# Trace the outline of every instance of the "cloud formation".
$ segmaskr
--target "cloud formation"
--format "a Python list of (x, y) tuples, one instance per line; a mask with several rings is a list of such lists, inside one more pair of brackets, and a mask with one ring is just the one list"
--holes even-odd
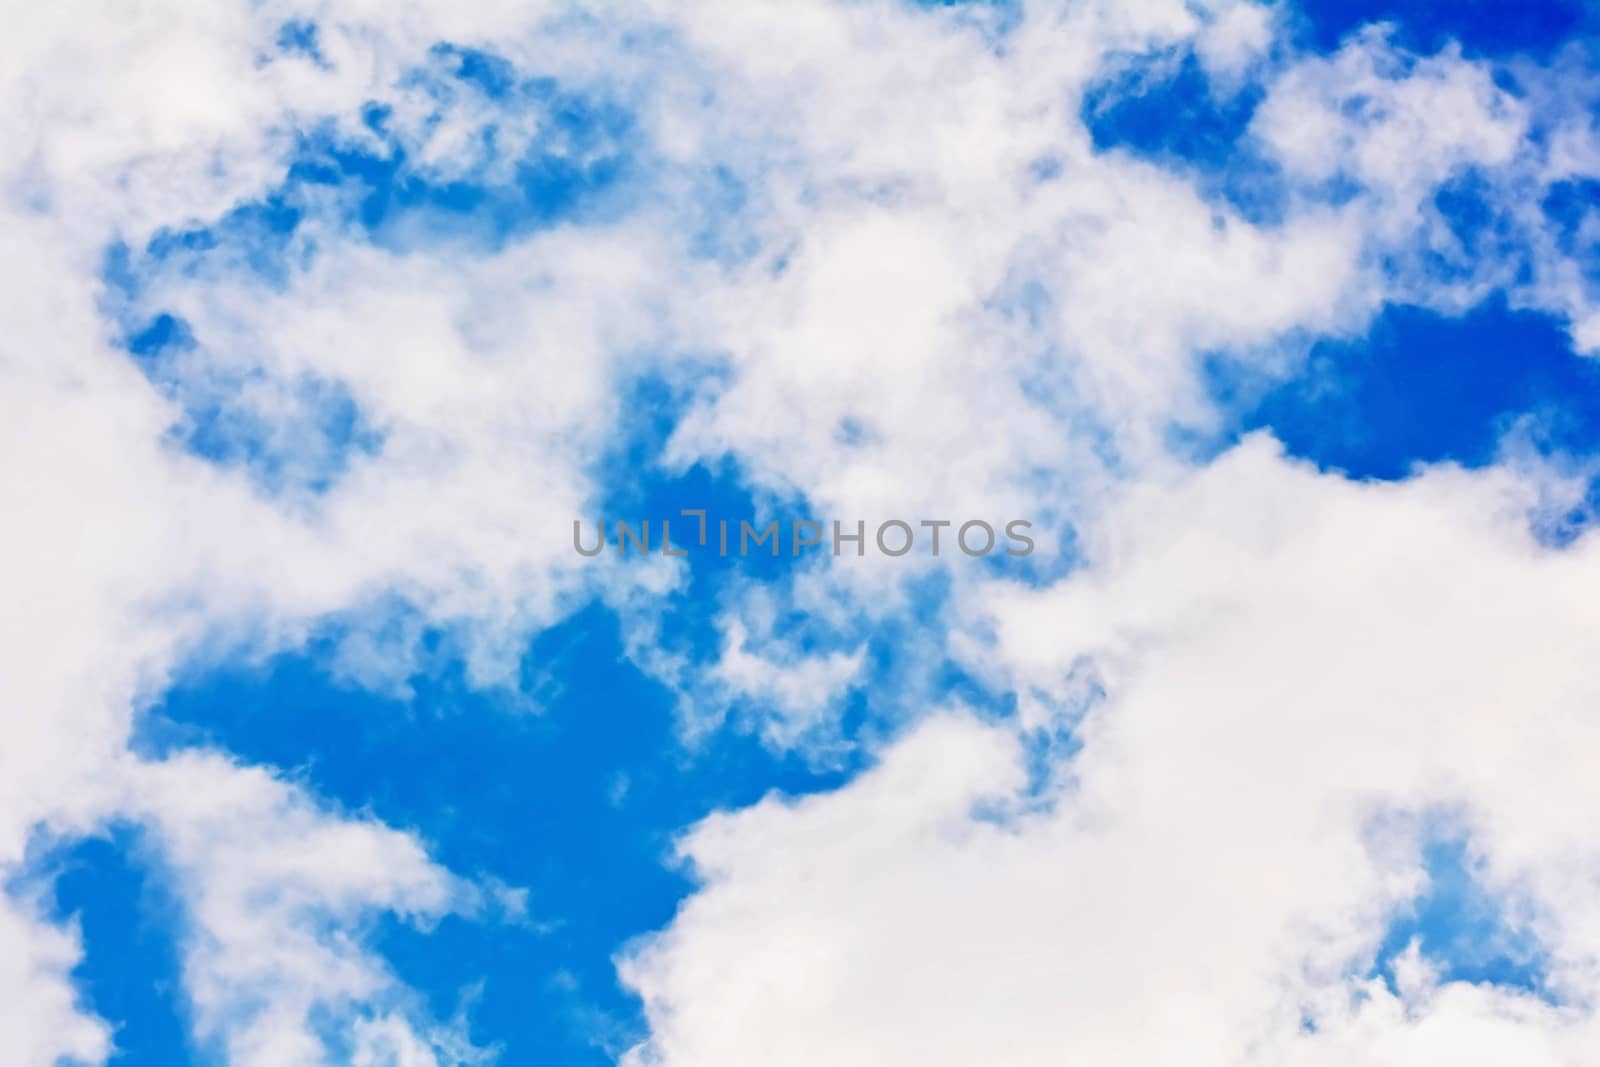
[[(197, 1043), (241, 1064), (474, 1062), (493, 1053), (464, 1017), (444, 1021), (384, 958), (377, 922), (502, 921), (493, 871), (446, 871), (420, 834), (330, 802), (307, 775), (247, 764), (214, 745), (157, 753), (139, 742), (141, 715), (197, 664), (263, 660), (336, 628), (329, 669), (351, 684), (405, 695), (433, 634), (449, 634), (470, 687), (518, 694), (530, 640), (590, 604), (617, 613), (632, 659), (679, 695), (685, 750), (741, 729), (801, 761), (868, 768), (830, 792), (710, 814), (679, 845), (698, 883), (669, 924), (616, 952), (649, 1033), (613, 1045), (625, 1063), (1045, 1063), (1067, 1058), (1255, 1063), (1583, 1062), (1595, 1046), (1596, 869), (1587, 840), (1594, 564), (1585, 526), (1591, 457), (1545, 448), (1528, 423), (1565, 418), (1558, 396), (1513, 427), (1493, 459), (1367, 484), (1283, 453), (1266, 431), (1242, 438), (1219, 366), (1247, 392), (1308, 376), (1326, 340), (1355, 345), (1396, 304), (1450, 317), (1493, 300), (1564, 330), (1574, 361), (1600, 346), (1593, 184), (1600, 171), (1591, 44), (1501, 58), (1452, 44), (1419, 55), (1395, 26), (1370, 25), (1317, 52), (1293, 8), (1240, 2), (654, 4), (590, 14), (538, 3), (329, 3), (58, 5), (15, 17), (0, 48), (0, 223), (11, 249), (0, 363), (0, 509), (0, 642), (8, 742), (0, 752), (0, 1017), (19, 1064), (105, 1060), (117, 1038), (72, 985), (80, 948), (35, 892), (40, 849), (128, 822), (145, 828), (176, 883), (184, 1000)], [(1016, 572), (950, 557), (812, 559), (726, 578), (671, 559), (589, 561), (570, 551), (571, 519), (709, 470), (761, 512), (864, 519), (1028, 516), (1041, 531), (1039, 558)], [(1424, 944), (1388, 953), (1386, 933), (1429, 883), (1425, 847), (1442, 835), (1465, 840), (1473, 877), (1540, 957), (1538, 986), (1462, 980)], [(704, 641), (675, 643), (668, 602), (688, 602)]]

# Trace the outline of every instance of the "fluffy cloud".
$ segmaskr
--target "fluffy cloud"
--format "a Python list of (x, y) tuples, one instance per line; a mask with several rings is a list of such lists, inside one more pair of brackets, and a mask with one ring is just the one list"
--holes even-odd
[[(467, 1061), (477, 1054), (423, 1011), (364, 944), (371, 916), (473, 910), (475, 893), (429, 860), (423, 843), (221, 756), (135, 757), (126, 748), (134, 713), (203, 650), (287, 648), (339, 617), (355, 626), (338, 664), (353, 679), (403, 687), (417, 628), (384, 631), (386, 604), (466, 635), (469, 679), (506, 685), (530, 636), (592, 598), (648, 615), (642, 601), (683, 577), (669, 561), (624, 570), (575, 558), (569, 520), (605, 499), (639, 380), (663, 381), (688, 395), (659, 463), (731, 468), (760, 499), (802, 500), (821, 517), (1029, 516), (1058, 535), (1041, 550), (1076, 571), (1047, 590), (995, 588), (990, 572), (928, 559), (811, 569), (720, 605), (721, 658), (702, 665), (646, 648), (636, 653), (686, 694), (691, 723), (720, 722), (719, 707), (745, 697), (776, 713), (755, 727), (775, 746), (832, 742), (874, 628), (899, 625), (906, 659), (937, 664), (954, 648), (999, 689), (1017, 693), (1025, 731), (1065, 714), (1083, 748), (1043, 787), (1029, 776), (1031, 733), (955, 711), (931, 717), (840, 793), (788, 806), (774, 801), (699, 826), (684, 843), (706, 882), (676, 922), (624, 967), (656, 1029), (638, 1061), (714, 1064), (820, 1053), (846, 1062), (1054, 1062), (1062, 1050), (1124, 1058), (1424, 1061), (1462, 1043), (1545, 1042), (1550, 1057), (1585, 1040), (1589, 1017), (1514, 991), (1469, 989), (1416, 965), (1394, 992), (1350, 977), (1373, 952), (1387, 915), (1417, 890), (1416, 822), (1448, 808), (1469, 827), (1495, 891), (1529, 907), (1555, 982), (1579, 1005), (1588, 996), (1597, 917), (1579, 817), (1587, 742), (1587, 541), (1561, 554), (1528, 539), (1526, 485), (1544, 475), (1439, 471), (1398, 487), (1357, 487), (1283, 463), (1264, 442), (1196, 473), (1169, 454), (1172, 428), (1219, 420), (1200, 377), (1207, 355), (1225, 353), (1273, 374), (1292, 370), (1308, 337), (1358, 333), (1390, 298), (1453, 309), (1495, 287), (1565, 318), (1592, 348), (1585, 208), (1565, 239), (1545, 233), (1544, 194), (1597, 172), (1594, 134), (1559, 86), (1571, 71), (1519, 68), (1520, 93), (1472, 59), (1407, 56), (1379, 31), (1326, 58), (1298, 53), (1273, 8), (1150, 1), (925, 9), (914, 4), (660, 4), (604, 19), (531, 3), (54, 6), (12, 20), (4, 49), (0, 218), (11, 251), (0, 345), (0, 609), (8, 745), (0, 752), (0, 865), (16, 870), (39, 826), (64, 836), (134, 819), (147, 827), (179, 877), (187, 993), (206, 1036), (244, 1063)], [(1195, 54), (1216, 98), (1258, 89), (1264, 101), (1222, 161), (1154, 158), (1096, 144), (1083, 116), (1087, 93), (1127, 67)], [(28, 1006), (8, 1030), (26, 1063), (102, 1057), (107, 1029), (73, 1007), (71, 935), (15, 899), (1, 915), (0, 1003)], [(1237, 154), (1256, 153), (1281, 186), (1273, 214), (1221, 198), (1205, 178)], [(1479, 176), (1497, 239), (1466, 243), (1429, 206), (1464, 173)], [(773, 641), (774, 597), (838, 639), (825, 651)], [(881, 695), (907, 718), (924, 714), (928, 685)], [(128, 340), (160, 322), (181, 336), (153, 355)], [(621, 118), (588, 139), (569, 124), (586, 109)], [(930, 607), (910, 584), (937, 571), (949, 595)], [(1431, 267), (1441, 248), (1469, 266), (1457, 277)]]
[[(1286, 462), (1259, 438), (1202, 471), (1130, 492), (1096, 526), (1081, 572), (1046, 590), (999, 585), (986, 592), (995, 641), (974, 647), (1017, 688), (1069, 697), (1069, 666), (1092, 671), (1103, 694), (1075, 726), (1082, 747), (1040, 783), (1016, 728), (958, 711), (931, 718), (889, 749), (877, 768), (836, 793), (712, 817), (681, 842), (703, 886), (666, 931), (623, 959), (623, 973), (644, 997), (655, 1032), (630, 1063), (806, 1063), (1043, 1064), (1068, 1059), (1230, 1063), (1580, 1063), (1595, 1050), (1595, 851), (1584, 814), (1593, 807), (1595, 606), (1599, 561), (1592, 539), (1560, 552), (1540, 545), (1527, 530), (1525, 490), (1507, 476), (1438, 469), (1403, 485), (1357, 485)], [(1426, 886), (1418, 848), (1441, 819), (1464, 829), (1486, 886), (1510, 899), (1548, 956), (1549, 1002), (1528, 992), (1443, 980), (1418, 956), (1396, 965), (1398, 988), (1367, 977), (1391, 919)]]

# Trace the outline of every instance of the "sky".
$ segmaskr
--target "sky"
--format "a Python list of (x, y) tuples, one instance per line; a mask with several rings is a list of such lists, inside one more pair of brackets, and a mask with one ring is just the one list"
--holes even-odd
[(0, 1058), (19, 1067), (813, 1066), (1578, 1067), (1600, 1059), (1600, 673), (1600, 14), (1580, 0), (819, 0), (575, 5), (555, 0), (158, 0), (110, 6), (73, 1), (15, 8), (0, 39), (0, 516)]

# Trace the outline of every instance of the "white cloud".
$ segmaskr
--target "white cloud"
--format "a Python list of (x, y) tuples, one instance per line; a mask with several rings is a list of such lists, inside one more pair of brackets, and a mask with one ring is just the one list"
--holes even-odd
[(743, 620), (735, 618), (724, 621), (722, 655), (707, 672), (710, 682), (725, 689), (722, 701), (752, 701), (762, 710), (762, 734), (778, 748), (790, 748), (820, 721), (831, 721), (831, 713), (861, 674), (865, 649), (808, 654), (796, 650), (769, 629), (761, 636), (762, 646), (752, 652), (751, 636)]
[[(1094, 530), (1085, 570), (1046, 590), (994, 587), (988, 603), (998, 638), (983, 654), (1020, 689), (1065, 684), (1069, 666), (1087, 656), (1106, 691), (1077, 731), (1082, 743), (1042, 798), (1029, 798), (1026, 754), (1013, 728), (957, 713), (931, 719), (888, 749), (879, 768), (834, 793), (711, 817), (681, 847), (704, 883), (666, 931), (625, 958), (622, 972), (645, 998), (654, 1033), (629, 1062), (660, 1064), (802, 1063), (1039, 1064), (1067, 1061), (1232, 1063), (1584, 1063), (1600, 1038), (1591, 1012), (1600, 932), (1593, 900), (1600, 857), (1587, 830), (1599, 736), (1592, 725), (1600, 548), (1591, 538), (1562, 553), (1539, 546), (1525, 528), (1526, 491), (1502, 471), (1473, 475), (1440, 468), (1404, 485), (1356, 485), (1288, 463), (1257, 438), (1206, 470), (1129, 493)], [(1521, 903), (1549, 956), (1549, 983), (1570, 1007), (1554, 1009), (1523, 992), (1428, 980), (1412, 966), (1401, 1000), (1363, 978), (1395, 909), (1421, 890), (1420, 834), (1436, 812), (1460, 812), (1490, 891)]]
[(1281, 17), (1281, 9), (1265, 4), (1235, 4), (1225, 6), (1216, 17), (1198, 36), (1196, 49), (1212, 77), (1224, 81), (1239, 77), (1268, 52), (1276, 34), (1275, 21)]
[[(632, 609), (678, 573), (659, 567), (583, 566), (567, 546), (569, 522), (599, 497), (597, 464), (627, 419), (618, 390), (640, 372), (680, 376), (709, 356), (726, 364), (729, 385), (689, 412), (671, 459), (734, 459), (760, 490), (802, 494), (823, 517), (1019, 516), (1095, 530), (1091, 565), (1057, 590), (1000, 597), (953, 567), (953, 598), (914, 638), (942, 653), (949, 618), (993, 595), (997, 660), (981, 665), (1019, 690), (1078, 703), (1089, 657), (1111, 689), (1087, 722), (1076, 793), (1010, 823), (972, 822), (970, 805), (1022, 785), (1017, 741), (961, 715), (935, 718), (890, 753), (882, 770), (832, 797), (719, 818), (689, 840), (711, 883), (629, 973), (650, 996), (658, 1050), (670, 1062), (748, 1062), (754, 1049), (828, 1049), (860, 1062), (1053, 1062), (1068, 1047), (1138, 1059), (1211, 1035), (1215, 1057), (1250, 1037), (1303, 1057), (1578, 1038), (1585, 1022), (1508, 993), (1442, 984), (1400, 1001), (1318, 1004), (1317, 1035), (1301, 1036), (1278, 1000), (1349, 989), (1337, 969), (1369, 948), (1383, 906), (1416, 886), (1410, 859), (1379, 862), (1362, 803), (1463, 806), (1503, 888), (1527, 892), (1561, 975), (1582, 990), (1596, 922), (1576, 815), (1584, 799), (1581, 671), (1588, 550), (1544, 555), (1481, 514), (1504, 472), (1478, 479), (1439, 472), (1401, 490), (1351, 487), (1285, 467), (1256, 444), (1191, 483), (1169, 478), (1164, 431), (1210, 417), (1195, 361), (1210, 350), (1248, 353), (1274, 369), (1291, 366), (1304, 335), (1358, 331), (1387, 295), (1460, 304), (1402, 261), (1438, 236), (1418, 213), (1440, 183), (1476, 165), (1487, 170), (1539, 267), (1517, 298), (1565, 314), (1587, 346), (1595, 306), (1580, 271), (1537, 227), (1535, 189), (1593, 170), (1594, 132), (1545, 80), (1520, 104), (1454, 52), (1413, 62), (1373, 34), (1327, 60), (1288, 51), (1271, 8), (1180, 1), (1029, 5), (1020, 23), (908, 4), (654, 5), (669, 33), (627, 33), (647, 17), (545, 21), (549, 5), (502, 3), (142, 4), (104, 11), (80, 3), (31, 8), (0, 41), (0, 226), (8, 236), (6, 331), (0, 336), (0, 866), (18, 864), (34, 827), (67, 833), (134, 816), (158, 830), (194, 927), (186, 979), (202, 1020), (243, 1062), (315, 1061), (314, 1005), (331, 1005), (373, 1061), (428, 1062), (456, 1038), (422, 1014), (359, 939), (364, 918), (384, 909), (426, 918), (462, 902), (455, 882), (412, 837), (322, 809), (302, 790), (211, 757), (131, 764), (125, 746), (133, 708), (161, 691), (194, 649), (229, 642), (259, 653), (292, 644), (329, 615), (376, 619), (339, 665), (370, 684), (402, 687), (410, 641), (374, 605), (401, 603), (467, 636), (469, 678), (503, 684), (531, 635), (592, 595)], [(149, 270), (140, 310), (180, 312), (196, 330), (198, 351), (179, 367), (205, 388), (244, 371), (262, 376), (260, 413), (281, 439), (283, 406), (303, 376), (339, 383), (385, 438), (322, 497), (266, 490), (181, 452), (164, 436), (184, 416), (118, 349), (102, 273), (106, 248), (216, 218), (282, 181), (295, 135), (327, 123), (346, 139), (363, 138), (359, 109), (368, 100), (394, 105), (399, 136), (434, 177), (493, 174), (544, 131), (541, 118), (462, 91), (440, 113), (401, 73), (441, 40), (489, 46), (528, 69), (596, 87), (636, 110), (649, 193), (624, 222), (566, 224), (510, 240), (502, 250), (402, 227), (375, 245), (338, 217), (339, 204), (304, 222), (281, 283), (219, 255), (193, 271)], [(1078, 115), (1084, 91), (1114, 58), (1196, 47), (1209, 70), (1267, 82), (1253, 135), (1298, 180), (1350, 169), (1366, 188), (1347, 203), (1295, 190), (1281, 223), (1252, 221), (1198, 191), (1194, 179), (1119, 152), (1096, 153)], [(12, 1037), (27, 1062), (96, 1057), (105, 1031), (72, 1009), (70, 933), (6, 910), (0, 1003), (31, 1006)], [(710, 670), (729, 693), (762, 696), (781, 712), (767, 734), (783, 744), (826, 732), (812, 729), (858, 678), (853, 654), (757, 657), (745, 643), (752, 605), (728, 604), (721, 665)], [(922, 611), (903, 595), (932, 564), (822, 568), (784, 588), (796, 605), (845, 628)], [(714, 167), (741, 186), (745, 206), (716, 221), (726, 255), (694, 254)], [(292, 16), (316, 19), (322, 65), (302, 55), (265, 59)], [(1525, 139), (1536, 116), (1560, 115), (1547, 158), (1533, 158)], [(699, 668), (667, 657), (651, 663), (693, 694)], [(1189, 509), (1120, 486), (1153, 477)], [(495, 123), (506, 150), (479, 154), (476, 131)]]
[(1381, 28), (1365, 31), (1328, 59), (1308, 59), (1295, 64), (1275, 82), (1252, 126), (1294, 174), (1317, 181), (1344, 172), (1380, 194), (1380, 203), (1394, 211), (1401, 226), (1420, 200), (1458, 169), (1471, 164), (1494, 166), (1509, 162), (1521, 144), (1528, 118), (1516, 98), (1495, 84), (1490, 68), (1462, 60), (1455, 50), (1419, 60), (1391, 46)]
[(76, 931), (57, 929), (19, 901), (7, 900), (0, 907), (0, 988), (7, 994), (0, 1008), (0, 1028), (9, 1036), (8, 1056), (22, 1067), (48, 1067), (66, 1056), (85, 1062), (102, 1062), (114, 1046), (112, 1031), (104, 1022), (84, 1013), (69, 974), (81, 955)]
[[(332, 1012), (335, 1021), (353, 1006), (393, 1004), (407, 1008), (405, 990), (363, 943), (363, 921), (382, 911), (425, 923), (449, 911), (476, 909), (478, 893), (432, 863), (416, 839), (368, 819), (340, 818), (316, 807), (294, 786), (216, 756), (192, 753), (130, 768), (128, 811), (151, 827), (165, 862), (170, 866), (185, 905), (184, 972), (199, 1036), (226, 1048), (228, 1062), (252, 1067), (329, 1062), (319, 1012)], [(381, 1027), (390, 1034), (404, 1034), (414, 1050), (436, 1047), (412, 1031), (410, 1021), (397, 1011)], [(423, 1062), (413, 1050), (403, 1062)]]

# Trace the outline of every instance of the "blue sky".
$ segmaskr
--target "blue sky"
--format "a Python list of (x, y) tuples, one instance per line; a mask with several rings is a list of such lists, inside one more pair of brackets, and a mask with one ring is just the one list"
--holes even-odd
[[(1583, 1062), (1594, 1050), (1594, 847), (1589, 837), (1594, 502), (1600, 498), (1600, 25), (1579, 2), (816, 3), (726, 19), (700, 4), (607, 15), (469, 3), (402, 18), (355, 5), (275, 3), (168, 27), (32, 25), (6, 114), (7, 221), (22, 243), (4, 362), (15, 456), (10, 576), (20, 611), (1, 632), (18, 720), (3, 829), (0, 998), (37, 1007), (1, 1017), (23, 1064), (426, 1064), (1039, 1063), (1058, 1055), (1153, 1063), (1203, 1043), (1197, 1064), (1332, 1063)], [(943, 520), (1031, 521), (1036, 554), (965, 553), (849, 554), (578, 556), (572, 522), (667, 520), (687, 544), (693, 508), (732, 522)], [(82, 56), (127, 56), (126, 73), (83, 75)]]

